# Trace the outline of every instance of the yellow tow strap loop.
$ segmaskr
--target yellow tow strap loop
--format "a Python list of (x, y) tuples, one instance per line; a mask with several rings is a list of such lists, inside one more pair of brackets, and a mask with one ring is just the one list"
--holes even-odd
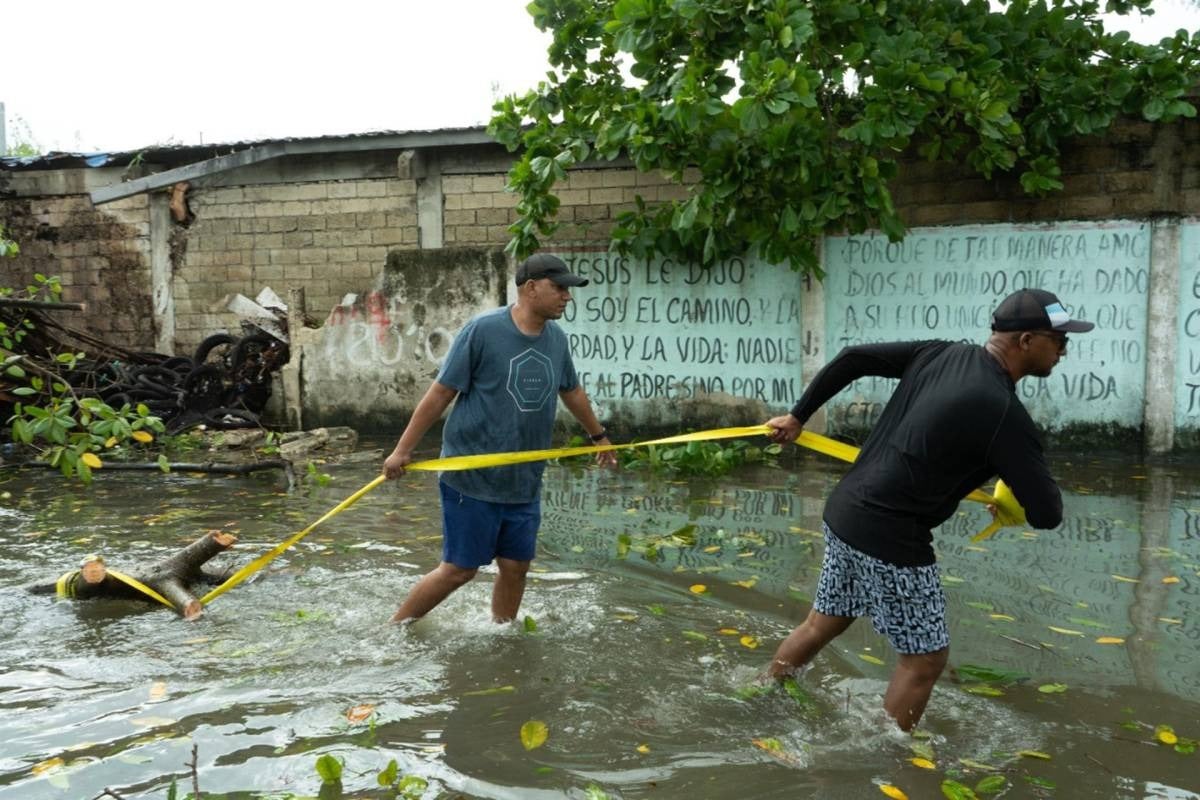
[[(105, 566), (106, 573), (141, 593), (165, 605), (169, 608), (174, 608), (173, 604), (160, 594), (148, 586), (134, 578), (109, 567)], [(75, 594), (75, 586), (74, 579), (79, 574), (79, 570), (74, 570), (63, 574), (56, 582), (56, 595), (61, 598), (73, 598)]]
[[(764, 435), (773, 430), (764, 424), (758, 425), (707, 430), (633, 443), (579, 446), (537, 450), (454, 456), (413, 462), (405, 466), (406, 471), (458, 471), (509, 465), (642, 447)], [(387, 479), (381, 474), (330, 510), (314, 522), (241, 568), (220, 585), (201, 598), (201, 603), (205, 605), (245, 580), (305, 537), (321, 524), (349, 507)], [(995, 497), (977, 489), (966, 498), (986, 504), (996, 504), (1001, 511), (993, 525), (976, 536), (973, 542), (989, 536), (1002, 525), (1024, 522), (1024, 514), (1008, 489), (1000, 481)], [(802, 431), (794, 442), (798, 445), (847, 462), (853, 462), (859, 454), (859, 448), (807, 431)], [(1008, 493), (1005, 497), (1001, 493), (1001, 487)]]
[(107, 568), (107, 573), (122, 582), (142, 593), (156, 600), (169, 608), (174, 609), (174, 605), (167, 599), (153, 589), (132, 577), (111, 568)]

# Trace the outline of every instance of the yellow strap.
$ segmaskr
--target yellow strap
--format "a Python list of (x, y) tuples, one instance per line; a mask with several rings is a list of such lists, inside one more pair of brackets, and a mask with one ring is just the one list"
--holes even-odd
[[(138, 591), (160, 602), (170, 608), (174, 608), (173, 604), (154, 590), (137, 580), (114, 569), (106, 567), (106, 573), (123, 582)], [(80, 570), (73, 570), (62, 575), (56, 582), (56, 595), (61, 598), (72, 598), (76, 596), (74, 579), (79, 574)]]
[(229, 577), (226, 581), (212, 590), (199, 600), (205, 606), (214, 599), (242, 582), (306, 536), (321, 523), (341, 512), (386, 480), (386, 476), (380, 475), (340, 503), (307, 527), (249, 563)]
[(169, 608), (174, 608), (173, 604), (160, 594), (148, 586), (132, 577), (111, 568), (106, 568), (107, 573), (132, 588), (165, 605)]
[[(774, 430), (765, 424), (751, 426), (733, 427), (695, 432), (634, 443), (583, 446), (445, 457), (409, 463), (404, 469), (411, 471), (458, 471), (508, 465), (650, 446), (765, 435)], [(347, 508), (387, 479), (381, 474), (330, 510), (310, 525), (244, 566), (200, 599), (205, 605), (245, 580), (309, 534), (319, 525)], [(859, 448), (807, 431), (802, 431), (794, 442), (798, 445), (847, 462), (855, 461), (859, 453)], [(987, 504), (1000, 504), (998, 498), (977, 490), (966, 497), (971, 500)]]
[[(765, 425), (719, 429), (678, 435), (644, 442), (615, 445), (595, 445), (549, 449), (446, 457), (410, 463), (404, 469), (414, 471), (458, 471), (545, 460), (638, 447), (761, 435), (771, 430)], [(244, 566), (200, 599), (205, 605), (245, 580), (305, 537), (319, 525), (347, 508), (385, 480), (385, 476), (380, 475), (310, 525)], [(820, 437), (835, 448), (845, 448), (845, 445)], [(813, 447), (827, 453), (826, 445), (818, 443)]]

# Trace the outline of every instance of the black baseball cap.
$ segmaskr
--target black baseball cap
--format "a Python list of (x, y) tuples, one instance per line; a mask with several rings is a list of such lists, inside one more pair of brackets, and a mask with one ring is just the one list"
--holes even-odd
[(515, 282), (519, 286), (530, 280), (548, 278), (561, 287), (587, 286), (589, 280), (572, 272), (560, 258), (549, 254), (539, 253), (530, 257), (520, 264), (516, 271)]
[(1063, 304), (1053, 293), (1038, 289), (1022, 289), (1004, 298), (995, 309), (992, 316), (992, 330), (1001, 332), (1042, 330), (1075, 333), (1087, 332), (1094, 328), (1094, 323), (1071, 319)]

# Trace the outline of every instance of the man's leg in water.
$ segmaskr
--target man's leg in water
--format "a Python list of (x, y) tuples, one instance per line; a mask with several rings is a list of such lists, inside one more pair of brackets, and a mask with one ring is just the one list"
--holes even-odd
[(434, 608), (456, 590), (467, 583), (475, 576), (477, 569), (464, 569), (448, 562), (442, 562), (439, 566), (421, 578), (392, 617), (391, 622), (402, 622), (422, 617)]
[(531, 561), (520, 561), (507, 558), (498, 557), (495, 560), (499, 570), (495, 580), (492, 598), (492, 612), (494, 621), (500, 623), (509, 622), (516, 618), (523, 596), (526, 584), (526, 577)]
[(936, 682), (947, 662), (949, 649), (947, 647), (931, 653), (911, 655), (901, 654), (884, 698), (884, 708), (902, 730), (909, 731), (915, 727), (921, 718)]
[(781, 680), (796, 673), (799, 669), (809, 663), (823, 647), (847, 629), (854, 621), (855, 617), (841, 617), (827, 615), (811, 609), (805, 621), (792, 632), (779, 646), (767, 671), (768, 676)]

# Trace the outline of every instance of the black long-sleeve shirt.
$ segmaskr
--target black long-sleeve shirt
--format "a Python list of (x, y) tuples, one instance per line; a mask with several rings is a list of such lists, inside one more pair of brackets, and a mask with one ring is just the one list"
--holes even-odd
[(824, 403), (855, 380), (868, 375), (901, 379), (855, 463), (831, 493), (824, 510), (825, 521), (837, 536), (860, 551), (898, 566), (934, 564), (931, 529), (948, 519), (966, 494), (999, 474), (1025, 509), (1028, 523), (1035, 528), (1053, 528), (1062, 521), (1062, 496), (1046, 465), (1039, 434), (1015, 392), (1015, 384), (998, 362), (981, 346), (933, 340), (852, 346), (844, 349), (818, 373), (790, 413), (803, 423)]

